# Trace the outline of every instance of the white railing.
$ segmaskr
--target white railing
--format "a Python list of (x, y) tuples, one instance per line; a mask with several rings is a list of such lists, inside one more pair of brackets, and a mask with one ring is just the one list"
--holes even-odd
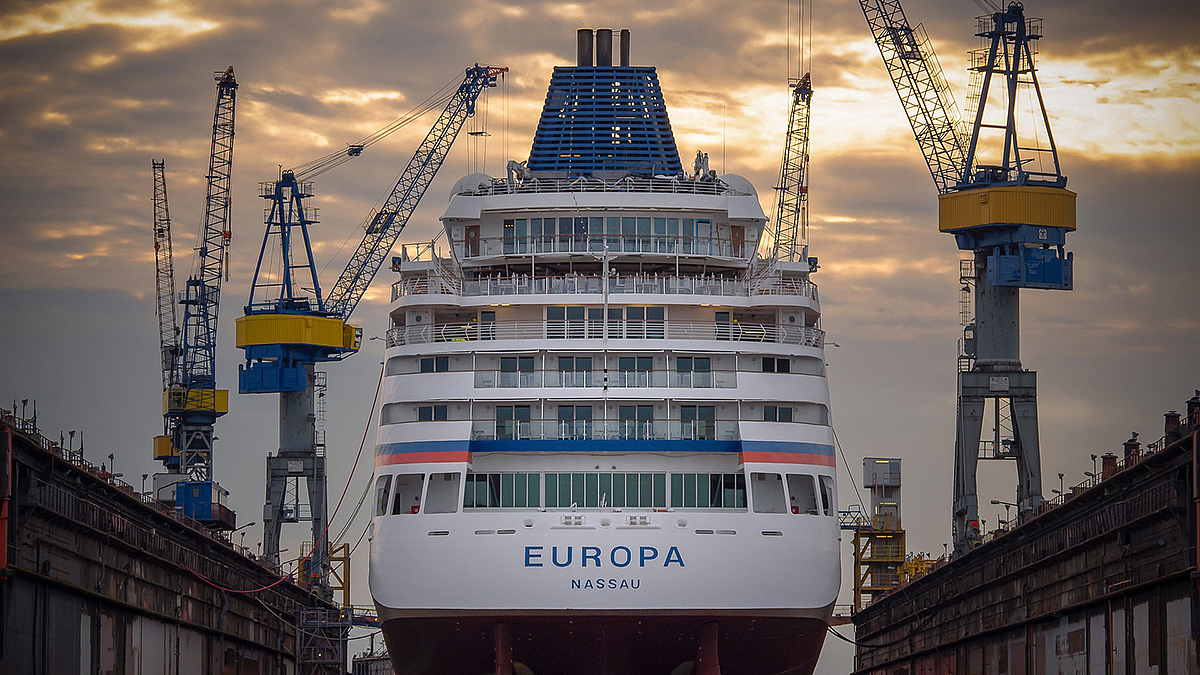
[(607, 330), (608, 339), (729, 341), (789, 344), (822, 348), (825, 331), (813, 328), (733, 322), (645, 321), (604, 322), (598, 321), (497, 321), (395, 327), (389, 330), (387, 336), (389, 347), (413, 344), (502, 340), (603, 339)]
[(472, 440), (704, 440), (725, 441), (740, 440), (737, 420), (648, 420), (626, 419), (562, 420), (548, 419), (512, 420), (484, 420), (474, 420), (472, 432)]
[(464, 190), (458, 194), (473, 196), (487, 196), (520, 193), (603, 192), (634, 192), (744, 196), (749, 193), (743, 193), (718, 180), (697, 180), (681, 176), (666, 178), (643, 178), (630, 176), (619, 179), (607, 180), (591, 177), (544, 179), (531, 178), (518, 183), (502, 179), (495, 179)]
[[(584, 388), (605, 386), (605, 370), (588, 370), (555, 370), (511, 371), (489, 370), (475, 372), (475, 388)], [(736, 388), (736, 372), (724, 370), (716, 371), (667, 371), (609, 370), (607, 386), (611, 388), (651, 387), (670, 388)]]
[[(392, 301), (404, 296), (442, 293), (473, 297), (484, 296), (565, 294), (603, 294), (604, 280), (598, 276), (531, 277), (527, 275), (513, 275), (504, 277), (486, 277), (462, 281), (435, 276), (410, 277), (393, 283)], [(706, 295), (736, 297), (745, 297), (765, 295), (792, 295), (817, 300), (817, 286), (810, 281), (800, 278), (748, 280), (710, 277), (641, 276), (617, 276), (608, 279), (608, 293), (614, 294)]]
[(468, 241), (457, 240), (450, 243), (459, 257), (464, 259), (485, 256), (538, 255), (561, 253), (585, 253), (600, 256), (607, 248), (608, 254), (635, 253), (661, 254), (668, 256), (689, 256), (745, 258), (754, 250), (750, 243), (709, 236), (687, 236), (663, 234), (596, 234), (549, 234), (497, 237), (489, 237)]

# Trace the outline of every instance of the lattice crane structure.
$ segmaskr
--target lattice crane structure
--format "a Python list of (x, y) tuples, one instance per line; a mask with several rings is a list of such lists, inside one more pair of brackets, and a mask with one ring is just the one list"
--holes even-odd
[[(466, 119), (474, 114), (476, 100), (507, 68), (476, 65), (467, 69), (455, 92), (444, 98), (445, 107), (379, 209), (363, 222), (364, 236), (327, 296), (323, 297), (310, 241), (309, 226), (317, 222), (315, 210), (304, 203), (313, 195), (310, 177), (363, 152), (363, 148), (416, 117), (409, 116), (341, 152), (283, 172), (277, 181), (262, 184), (260, 195), (271, 203), (266, 229), (245, 315), (237, 320), (237, 346), (245, 351), (246, 363), (239, 368), (239, 393), (280, 393), (280, 450), (268, 458), (263, 553), (277, 565), (282, 523), (311, 521), (313, 547), (303, 581), (329, 597), (329, 544), (327, 540), (326, 485), (324, 445), (315, 426), (320, 373), (315, 372), (315, 363), (341, 360), (359, 350), (362, 328), (346, 323), (447, 156)], [(306, 483), (309, 511), (303, 514), (297, 496), (301, 477)], [(272, 255), (282, 260), (278, 272), (267, 269)]]
[[(1043, 502), (1037, 422), (1036, 372), (1021, 367), (1019, 343), (1019, 288), (1072, 289), (1073, 255), (1064, 250), (1066, 234), (1076, 229), (1076, 195), (1067, 189), (1038, 81), (1034, 56), (1041, 33), (1041, 19), (1027, 18), (1019, 1), (977, 19), (977, 34), (983, 46), (971, 54), (972, 88), (969, 101), (975, 117), (967, 134), (923, 27), (911, 28), (898, 0), (859, 0), (939, 192), (939, 230), (954, 235), (959, 249), (972, 252), (972, 260), (962, 277), (974, 290), (974, 320), (965, 327), (958, 382), (953, 521), (954, 552), (961, 555), (981, 542), (975, 470), (980, 459), (1013, 459), (1017, 466), (1017, 504), (1026, 513)], [(986, 406), (991, 405), (995, 428), (992, 440), (980, 442)], [(1002, 116), (988, 116), (989, 107), (999, 108)]]
[(776, 230), (774, 259), (789, 262), (807, 262), (809, 136), (812, 89), (810, 73), (805, 73), (802, 78), (790, 81), (792, 96), (788, 129), (780, 171), (779, 196), (776, 213)]
[(216, 75), (216, 97), (210, 149), (204, 217), (201, 224), (194, 274), (186, 280), (184, 294), (177, 300), (183, 308), (182, 324), (176, 324), (173, 265), (163, 162), (154, 162), (154, 232), (160, 340), (164, 389), (164, 435), (155, 438), (154, 455), (168, 470), (155, 476), (155, 495), (173, 502), (182, 514), (216, 529), (233, 529), (236, 516), (224, 504), (227, 492), (212, 479), (212, 459), (215, 420), (228, 411), (228, 392), (216, 387), (215, 372), (218, 309), (222, 282), (225, 278), (230, 236), (230, 182), (233, 153), (235, 105), (238, 86), (232, 66)]

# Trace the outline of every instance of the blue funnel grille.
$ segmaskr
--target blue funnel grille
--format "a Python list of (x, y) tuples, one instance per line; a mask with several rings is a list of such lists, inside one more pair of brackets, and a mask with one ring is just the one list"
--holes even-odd
[(555, 67), (527, 166), (533, 172), (565, 172), (570, 176), (590, 175), (597, 171), (625, 171), (637, 174), (681, 174), (682, 168), (655, 67), (560, 67)]

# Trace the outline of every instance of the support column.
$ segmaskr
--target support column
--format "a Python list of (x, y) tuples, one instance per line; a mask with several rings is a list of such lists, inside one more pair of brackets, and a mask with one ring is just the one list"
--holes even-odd
[(695, 671), (695, 675), (720, 675), (720, 669), (718, 655), (718, 623), (712, 622), (701, 626), (699, 633), (699, 645)]
[(495, 657), (495, 675), (513, 675), (513, 651), (511, 626), (503, 623), (496, 623), (493, 628)]

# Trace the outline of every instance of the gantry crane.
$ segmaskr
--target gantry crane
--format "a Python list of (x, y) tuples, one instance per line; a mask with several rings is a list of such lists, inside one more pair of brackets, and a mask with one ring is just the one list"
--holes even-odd
[[(277, 565), (282, 522), (311, 521), (313, 547), (305, 581), (327, 596), (329, 563), (325, 503), (325, 457), (314, 424), (317, 399), (315, 363), (342, 359), (359, 350), (362, 329), (346, 323), (449, 152), (465, 120), (474, 113), (476, 99), (485, 88), (495, 86), (498, 76), (508, 68), (475, 65), (469, 69), (382, 205), (362, 223), (366, 233), (328, 295), (323, 298), (309, 236), (309, 226), (316, 222), (314, 211), (303, 202), (313, 194), (309, 177), (342, 160), (328, 157), (307, 164), (301, 170), (283, 170), (279, 180), (263, 184), (260, 195), (272, 204), (245, 315), (237, 320), (237, 346), (245, 351), (246, 363), (239, 368), (239, 393), (280, 393), (280, 443), (278, 453), (268, 457), (263, 553)], [(305, 478), (311, 512), (306, 515), (285, 501), (289, 489), (298, 494), (298, 478)], [(345, 157), (360, 155), (365, 146), (381, 137), (378, 133), (346, 148)], [(264, 264), (274, 255), (280, 255), (281, 267), (273, 277)], [(304, 245), (297, 258), (297, 229)], [(298, 274), (309, 287), (299, 287)]]
[[(212, 478), (212, 457), (215, 420), (228, 411), (228, 391), (216, 388), (215, 363), (218, 309), (222, 282), (225, 276), (230, 232), (230, 181), (233, 149), (235, 100), (238, 86), (232, 66), (216, 75), (217, 91), (210, 148), (205, 209), (199, 237), (195, 273), (186, 281), (184, 294), (178, 301), (183, 307), (183, 323), (175, 324), (173, 265), (163, 163), (154, 161), (154, 225), (158, 302), (164, 390), (164, 435), (155, 438), (155, 457), (167, 467), (167, 472), (155, 476), (155, 495), (173, 502), (180, 513), (216, 529), (233, 529), (235, 516), (224, 504), (226, 493)], [(160, 492), (170, 487), (170, 495)]]
[[(976, 474), (978, 459), (1014, 459), (1017, 466), (1017, 502), (1021, 512), (1028, 512), (1043, 502), (1037, 422), (1036, 372), (1021, 368), (1019, 344), (1019, 288), (1072, 289), (1073, 254), (1064, 251), (1066, 234), (1076, 229), (1075, 194), (1067, 189), (1038, 81), (1034, 56), (1041, 33), (1041, 20), (1025, 17), (1022, 3), (1013, 2), (977, 19), (977, 33), (983, 46), (971, 53), (972, 88), (968, 98), (975, 113), (969, 132), (965, 130), (930, 43), (920, 25), (912, 29), (898, 0), (859, 0), (939, 192), (939, 230), (954, 235), (960, 250), (972, 251), (972, 261), (964, 266), (963, 280), (974, 289), (975, 318), (965, 329), (958, 381), (953, 520), (954, 552), (961, 555), (980, 543)], [(995, 428), (992, 440), (980, 442), (986, 404), (991, 403)], [(990, 98), (1002, 105), (1003, 119), (984, 121)], [(1021, 99), (1029, 104), (1033, 120), (1028, 126), (1018, 123)], [(998, 93), (991, 90), (994, 78), (1002, 78), (1004, 87)], [(996, 154), (994, 163), (980, 162), (980, 153)]]

